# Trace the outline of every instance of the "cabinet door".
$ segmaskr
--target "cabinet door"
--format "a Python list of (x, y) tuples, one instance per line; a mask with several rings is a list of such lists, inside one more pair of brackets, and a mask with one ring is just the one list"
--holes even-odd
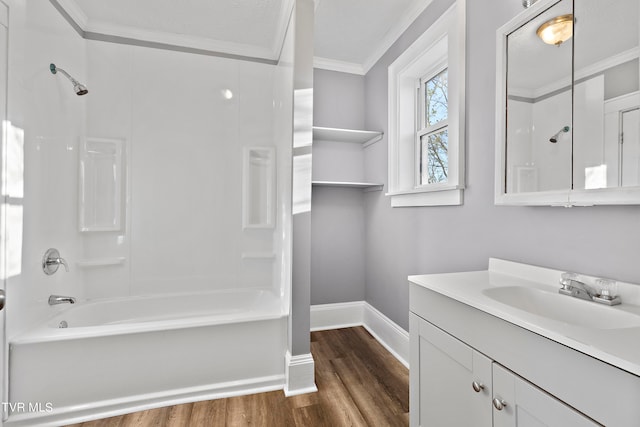
[[(494, 427), (573, 427), (596, 426), (600, 425), (528, 382), (517, 376), (495, 362), (493, 366), (494, 420)], [(496, 409), (502, 405), (502, 409)]]
[(410, 414), (411, 426), (458, 427), (472, 426), (477, 427), (492, 426), (491, 395), (491, 365), (492, 361), (465, 344), (411, 312), (410, 319), (411, 363), (410, 378), (411, 409)]

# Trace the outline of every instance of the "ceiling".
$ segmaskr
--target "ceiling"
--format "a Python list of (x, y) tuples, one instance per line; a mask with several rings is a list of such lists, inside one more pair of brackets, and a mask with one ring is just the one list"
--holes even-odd
[[(95, 39), (113, 39), (113, 36), (143, 43), (148, 42), (207, 51), (226, 56), (231, 55), (266, 61), (277, 61), (291, 11), (295, 0), (169, 0), (49, 0), (64, 12), (86, 36)], [(432, 0), (315, 0), (315, 67), (364, 75)]]
[(409, 26), (426, 8), (433, 0), (316, 0), (314, 50), (316, 67), (361, 74), (365, 74)]

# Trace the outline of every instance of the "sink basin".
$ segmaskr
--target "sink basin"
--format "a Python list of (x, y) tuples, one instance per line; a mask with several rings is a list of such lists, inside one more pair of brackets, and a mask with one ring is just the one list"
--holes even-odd
[(589, 329), (618, 329), (636, 327), (640, 327), (640, 315), (625, 310), (619, 307), (612, 307), (551, 292), (536, 288), (531, 288), (516, 286), (505, 286), (485, 289), (481, 292), (486, 296), (498, 302), (535, 315)]

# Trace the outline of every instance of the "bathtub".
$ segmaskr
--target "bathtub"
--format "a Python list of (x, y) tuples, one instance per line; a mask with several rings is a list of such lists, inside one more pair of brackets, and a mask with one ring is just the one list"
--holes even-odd
[(15, 403), (7, 425), (57, 425), (109, 416), (167, 405), (279, 389), (283, 389), (287, 335), (287, 316), (279, 296), (267, 290), (244, 290), (154, 297), (134, 297), (83, 302), (65, 307), (56, 315), (37, 327), (9, 341), (9, 401)]

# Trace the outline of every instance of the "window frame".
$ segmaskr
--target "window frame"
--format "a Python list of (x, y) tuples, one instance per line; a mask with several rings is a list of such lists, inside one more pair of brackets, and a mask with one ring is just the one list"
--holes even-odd
[[(463, 194), (465, 178), (465, 35), (465, 0), (458, 0), (446, 11), (410, 46), (388, 67), (388, 112), (389, 116), (388, 135), (388, 191), (386, 195), (390, 197), (392, 207), (459, 205), (463, 204)], [(420, 78), (429, 75), (435, 76), (445, 68), (448, 69), (448, 169), (447, 182), (419, 185), (419, 150), (417, 125), (420, 112), (418, 95), (421, 90), (419, 83)]]

